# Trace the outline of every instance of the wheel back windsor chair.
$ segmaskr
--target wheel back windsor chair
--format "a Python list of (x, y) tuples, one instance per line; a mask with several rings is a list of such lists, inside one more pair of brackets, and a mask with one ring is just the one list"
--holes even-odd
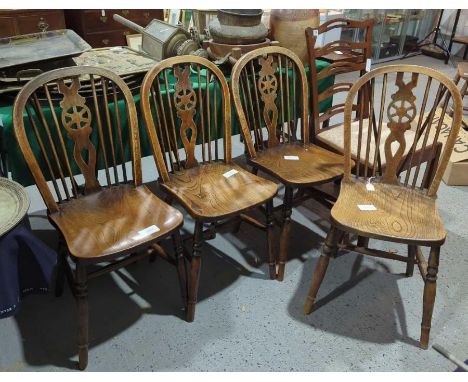
[[(57, 69), (38, 76), (25, 85), (16, 98), (13, 111), (15, 132), (18, 143), (46, 205), (49, 219), (59, 232), (61, 246), (59, 260), (56, 290), (56, 295), (60, 295), (63, 289), (64, 273), (68, 276), (78, 307), (79, 334), (78, 339), (80, 369), (85, 369), (88, 362), (88, 280), (119, 268), (138, 260), (155, 250), (160, 254), (164, 250), (156, 243), (171, 235), (175, 243), (177, 255), (172, 262), (177, 265), (181, 290), (185, 305), (186, 284), (182, 250), (178, 230), (184, 221), (181, 213), (158, 198), (142, 184), (139, 138), (136, 109), (130, 90), (119, 76), (105, 69), (85, 66)], [(67, 251), (76, 265), (73, 272), (66, 257)], [(107, 263), (96, 270), (90, 271), (89, 265)], [(130, 162), (126, 159), (129, 152)]]
[[(195, 220), (195, 225), (190, 276), (189, 280), (187, 320), (193, 321), (197, 299), (201, 261), (201, 247), (204, 239), (203, 224), (215, 222), (241, 216), (267, 232), (268, 259), (271, 278), (275, 278), (275, 256), (273, 246), (273, 228), (272, 201), (277, 192), (277, 186), (272, 182), (251, 174), (232, 162), (231, 153), (231, 106), (229, 89), (225, 78), (220, 69), (208, 60), (194, 56), (181, 56), (163, 60), (147, 73), (141, 86), (141, 101), (142, 111), (160, 178), (160, 185), (167, 194), (170, 202), (175, 198)], [(266, 225), (245, 216), (244, 211), (266, 204)], [(217, 102), (221, 102), (221, 107), (217, 108)]]
[[(339, 179), (343, 173), (343, 156), (309, 143), (308, 87), (305, 70), (299, 58), (290, 50), (280, 47), (267, 47), (248, 52), (239, 59), (232, 70), (232, 89), (235, 107), (240, 123), (248, 157), (248, 163), (256, 174), (259, 169), (285, 185), (278, 272), (278, 280), (283, 280), (287, 255), (291, 217), (293, 204), (305, 199), (304, 194), (306, 189), (312, 191), (312, 187)], [(294, 201), (293, 191), (297, 189), (301, 196)], [(319, 194), (318, 200), (325, 202), (322, 194)]]
[[(308, 315), (313, 309), (317, 293), (328, 266), (330, 257), (335, 257), (339, 248), (373, 256), (390, 258), (407, 263), (406, 276), (412, 276), (414, 264), (417, 264), (424, 281), (423, 313), (420, 342), (421, 348), (427, 348), (435, 297), (440, 248), (446, 237), (446, 232), (441, 221), (436, 204), (436, 193), (456, 141), (461, 122), (462, 100), (455, 84), (443, 74), (432, 69), (413, 65), (392, 65), (380, 67), (366, 74), (353, 85), (346, 99), (344, 121), (345, 172), (339, 197), (331, 211), (331, 227), (322, 249), (322, 253), (316, 266), (304, 310)], [(369, 129), (363, 129), (363, 116), (358, 121), (357, 158), (353, 176), (352, 171), (352, 118), (353, 104), (356, 97), (360, 97), (359, 101), (368, 103), (369, 111), (377, 110), (378, 116), (376, 125), (371, 120)], [(369, 247), (369, 238), (408, 244), (408, 256), (403, 256)], [(427, 149), (439, 150), (438, 137), (446, 133), (447, 139), (439, 161), (428, 163), (424, 169), (420, 156)], [(381, 173), (377, 172), (376, 163), (381, 141), (383, 146), (383, 151), (387, 164)], [(340, 243), (345, 232), (358, 235), (358, 244)], [(366, 101), (358, 92), (365, 86), (370, 87), (370, 98)], [(449, 99), (453, 99), (454, 108), (453, 119), (446, 116)], [(408, 160), (408, 170), (399, 175), (398, 170), (403, 160)], [(427, 263), (421, 250), (422, 246), (430, 247), (429, 259)], [(382, 84), (381, 92), (374, 89), (381, 80)], [(413, 127), (414, 134), (409, 136), (405, 133)], [(444, 121), (449, 121), (443, 132)], [(416, 94), (423, 94), (419, 101)]]

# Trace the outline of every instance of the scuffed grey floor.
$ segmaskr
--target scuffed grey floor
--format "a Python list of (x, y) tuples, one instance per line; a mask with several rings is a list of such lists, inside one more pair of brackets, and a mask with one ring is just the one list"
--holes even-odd
[[(423, 283), (417, 270), (412, 278), (404, 277), (405, 265), (399, 262), (348, 254), (332, 260), (319, 293), (318, 309), (308, 317), (302, 313), (302, 307), (328, 224), (315, 214), (317, 206), (309, 202), (293, 211), (290, 252), (285, 282), (269, 281), (266, 263), (264, 235), (254, 228), (243, 224), (238, 234), (231, 233), (228, 226), (213, 240), (204, 245), (199, 297), (195, 323), (184, 322), (175, 268), (160, 259), (151, 264), (144, 260), (119, 272), (93, 280), (90, 284), (90, 334), (89, 371), (452, 371), (456, 367), (431, 348), (425, 351), (418, 348), (422, 310)], [(76, 370), (76, 307), (67, 287), (61, 299), (48, 295), (33, 295), (24, 299), (18, 315), (0, 321), (0, 371), (33, 371)], [(441, 184), (438, 203), (449, 237), (442, 249), (436, 302), (432, 323), (431, 344), (438, 343), (462, 359), (468, 358), (468, 305), (466, 300), (468, 260), (468, 226), (467, 209), (468, 187), (451, 187)], [(44, 207), (36, 190), (29, 187), (31, 198), (30, 223), (36, 234), (53, 246), (57, 237), (45, 217)], [(439, 68), (452, 77), (455, 69), (435, 59), (418, 56), (403, 61)], [(154, 165), (147, 157), (144, 161), (144, 180), (154, 180)], [(406, 247), (371, 240), (371, 245), (404, 253)], [(183, 233), (190, 233), (193, 227), (192, 221), (187, 217)], [(239, 155), (243, 149), (235, 137), (234, 151)]]

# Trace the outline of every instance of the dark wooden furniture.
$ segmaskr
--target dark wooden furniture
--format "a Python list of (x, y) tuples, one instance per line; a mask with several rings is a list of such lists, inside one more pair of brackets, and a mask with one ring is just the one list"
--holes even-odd
[[(317, 28), (306, 28), (306, 35), (308, 52), (313, 48), (317, 49), (316, 56), (331, 63), (336, 63), (342, 61), (347, 61), (359, 63), (365, 62), (372, 57), (372, 34), (374, 23), (374, 19), (359, 20), (355, 20), (343, 18), (338, 18), (329, 20), (322, 24)], [(353, 33), (358, 32), (358, 41), (346, 40), (338, 40), (328, 43), (321, 47), (315, 47), (315, 41), (318, 35), (326, 33), (339, 27), (342, 31), (350, 31)], [(314, 42), (311, 38), (315, 38)]]
[[(457, 86), (462, 80), (462, 84), (460, 89), (460, 93), (462, 97), (462, 100), (464, 100), (465, 96), (468, 96), (468, 61), (464, 61), (466, 62), (460, 62), (458, 65), (456, 74), (454, 78), (454, 81)], [(467, 109), (464, 105), (464, 111), (468, 110)], [(464, 124), (466, 124), (465, 121)]]
[(240, 123), (248, 157), (248, 163), (255, 173), (260, 170), (272, 176), (285, 185), (283, 217), (277, 280), (283, 280), (287, 255), (290, 224), (293, 202), (293, 193), (295, 189), (301, 190), (338, 179), (343, 173), (343, 156), (309, 143), (308, 104), (308, 88), (305, 70), (299, 58), (290, 50), (279, 47), (267, 47), (252, 51), (242, 56), (233, 68), (232, 75), (232, 89), (235, 107)]
[[(336, 61), (318, 72), (310, 70), (311, 96), (313, 131), (311, 141), (320, 146), (337, 153), (344, 153), (343, 115), (345, 107), (345, 102), (341, 101), (343, 93), (347, 94), (353, 85), (352, 79), (349, 79), (349, 73), (355, 72), (356, 80), (366, 72), (366, 61), (371, 55), (371, 48), (370, 41), (355, 42), (341, 41), (333, 42), (321, 47), (315, 47), (316, 37), (312, 28), (307, 28), (306, 33), (310, 65), (315, 65), (316, 60), (331, 55), (335, 49), (341, 49), (344, 54)], [(386, 159), (384, 152), (384, 143), (389, 134), (389, 130), (383, 130), (381, 140), (370, 140), (370, 153), (368, 158), (361, 154), (363, 150), (358, 141), (359, 134), (367, 134), (368, 128), (374, 128), (377, 124), (376, 114), (378, 110), (373, 108), (369, 108), (368, 97), (373, 99), (379, 96), (370, 91), (370, 87), (366, 85), (361, 88), (359, 96), (352, 101), (356, 102), (351, 106), (353, 114), (351, 125), (351, 153), (354, 161), (359, 161), (361, 166), (367, 166), (373, 169), (375, 165), (380, 173), (387, 166)], [(350, 28), (361, 28), (363, 36), (367, 36), (371, 33), (373, 20), (366, 20), (361, 22), (337, 19), (338, 25), (345, 23)], [(424, 163), (438, 160), (432, 156), (439, 155), (439, 151), (433, 150), (431, 146), (426, 146), (421, 155), (421, 142), (418, 143), (416, 156)], [(330, 76), (335, 76), (335, 81), (333, 85), (319, 92), (319, 82)], [(331, 97), (333, 104), (329, 109), (321, 113), (318, 107), (319, 103)], [(406, 139), (412, 141), (416, 135), (412, 128), (404, 132)], [(401, 162), (398, 174), (408, 167), (408, 158)], [(337, 27), (328, 22), (319, 27), (328, 26), (324, 30)], [(409, 152), (410, 147), (406, 146), (403, 153), (405, 159)], [(348, 79), (344, 81), (340, 79), (339, 75), (348, 74)], [(379, 150), (375, 150), (375, 144), (379, 144)], [(413, 162), (413, 167), (418, 164)], [(348, 56), (345, 52), (351, 52)]]
[[(324, 23), (317, 28), (307, 28), (305, 32), (307, 44), (309, 64), (310, 68), (315, 68), (317, 60), (324, 60), (332, 63), (317, 74), (314, 70), (310, 70), (311, 108), (313, 128), (312, 141), (319, 144), (323, 142), (318, 136), (322, 128), (329, 128), (331, 118), (344, 112), (344, 103), (337, 103), (321, 114), (318, 105), (322, 101), (332, 97), (335, 103), (338, 94), (348, 92), (353, 83), (339, 81), (336, 76), (342, 74), (356, 72), (356, 78), (363, 75), (366, 70), (366, 61), (372, 57), (372, 30), (374, 23), (373, 19), (359, 21), (339, 18), (330, 20)], [(342, 40), (333, 41), (322, 46), (316, 46), (317, 37), (336, 28), (347, 30), (357, 31), (360, 37), (359, 42)], [(335, 76), (335, 82), (332, 86), (319, 93), (319, 81), (331, 76)]]
[[(441, 73), (428, 68), (410, 65), (392, 65), (378, 68), (364, 75), (353, 85), (346, 99), (344, 132), (345, 146), (345, 172), (339, 197), (331, 211), (331, 227), (323, 246), (321, 255), (314, 272), (304, 310), (307, 315), (313, 310), (316, 297), (331, 257), (335, 257), (339, 248), (363, 254), (393, 259), (406, 262), (406, 276), (412, 276), (414, 264), (418, 266), (425, 284), (424, 290), (420, 345), (425, 350), (428, 346), (432, 313), (434, 305), (440, 246), (445, 242), (446, 234), (436, 206), (436, 193), (454, 146), (460, 126), (462, 103), (460, 95), (454, 83)], [(351, 118), (354, 100), (363, 86), (369, 86), (373, 94), (377, 81), (382, 81), (382, 92), (379, 102), (372, 97), (367, 101), (370, 109), (380, 110), (377, 124), (371, 134), (361, 129), (357, 143), (366, 149), (362, 152), (366, 159), (363, 166), (358, 159), (354, 177), (352, 174)], [(438, 148), (437, 142), (450, 98), (454, 99), (454, 111), (451, 129), (442, 154), (438, 163), (421, 168), (421, 162), (417, 157), (416, 148), (421, 141), (424, 147), (430, 147), (434, 150)], [(368, 167), (371, 149), (370, 143), (372, 139), (384, 140), (384, 153), (387, 165), (382, 173), (376, 172), (376, 167)], [(369, 238), (408, 244), (408, 257), (389, 252), (373, 249), (369, 246)], [(398, 177), (398, 169), (406, 147), (410, 148), (410, 162), (407, 173)], [(357, 245), (341, 241), (345, 232), (358, 235)], [(404, 133), (411, 127), (412, 122), (416, 122), (416, 133), (410, 137)], [(430, 247), (429, 259), (427, 263), (421, 250), (421, 246)], [(419, 83), (424, 98), (418, 102), (415, 95)], [(430, 106), (427, 126), (423, 123), (426, 108)], [(445, 89), (447, 92), (439, 109), (439, 97)], [(438, 92), (430, 97), (431, 86)], [(383, 114), (388, 116), (387, 123), (383, 122)], [(412, 163), (418, 163), (415, 168)]]
[(40, 9), (36, 10), (30, 9), (17, 9), (15, 10), (0, 10), (0, 37), (6, 37), (39, 32), (49, 30), (65, 29), (65, 25), (64, 10), (54, 10)]
[(145, 26), (153, 19), (158, 19), (163, 20), (163, 9), (149, 9), (145, 10), (137, 9), (120, 10), (114, 9), (106, 9), (104, 10), (98, 9), (86, 10), (64, 10), (67, 28), (72, 29), (82, 37), (94, 48), (113, 46), (127, 46), (126, 35), (131, 34), (135, 34), (136, 32), (115, 21), (112, 15), (118, 14), (140, 25)]
[[(184, 223), (181, 213), (162, 201), (143, 185), (136, 108), (130, 91), (122, 79), (108, 70), (87, 66), (53, 70), (36, 77), (23, 87), (16, 100), (13, 113), (16, 138), (48, 210), (49, 220), (57, 229), (64, 244), (61, 248), (56, 294), (60, 295), (63, 288), (64, 271), (68, 277), (78, 305), (79, 333), (79, 369), (86, 368), (88, 360), (88, 280), (127, 265), (147, 255), (147, 251), (163, 252), (157, 242), (170, 235), (174, 239), (177, 255), (172, 262), (177, 265), (180, 285), (184, 299), (186, 290), (185, 269), (178, 228)], [(44, 114), (47, 105), (52, 114), (53, 124), (48, 124)], [(88, 75), (90, 84), (85, 88), (79, 80), (82, 75)], [(129, 125), (128, 134), (124, 134), (121, 124), (126, 119)], [(124, 153), (128, 149), (131, 153), (131, 162), (125, 163)], [(32, 146), (40, 146), (40, 155), (33, 155)], [(74, 273), (70, 268), (66, 251), (75, 265)], [(105, 169), (99, 174), (97, 170), (97, 162), (103, 163)], [(103, 265), (91, 271), (89, 265)], [(117, 103), (125, 103), (126, 108), (120, 109)]]
[(463, 60), (465, 60), (467, 59), (468, 49), (468, 36), (455, 36), (452, 40), (453, 42), (458, 43), (465, 45), (464, 53), (463, 56)]
[[(243, 217), (267, 232), (267, 248), (270, 276), (273, 280), (276, 272), (273, 244), (273, 227), (272, 200), (278, 191), (275, 183), (251, 174), (231, 161), (231, 111), (230, 94), (226, 80), (219, 68), (206, 59), (194, 56), (181, 56), (163, 60), (147, 73), (141, 86), (141, 102), (142, 110), (159, 174), (161, 187), (168, 195), (168, 201), (177, 200), (195, 220), (195, 224), (189, 281), (187, 319), (191, 322), (194, 318), (198, 290), (201, 260), (201, 248), (203, 241), (203, 224), (215, 222), (234, 217)], [(243, 214), (244, 211), (266, 204), (266, 225)], [(168, 79), (172, 74), (177, 81), (170, 84)], [(221, 102), (222, 106), (218, 113), (215, 102)], [(183, 150), (178, 150), (178, 142), (182, 142)], [(163, 95), (161, 89), (172, 89)], [(202, 144), (196, 148), (197, 142)]]

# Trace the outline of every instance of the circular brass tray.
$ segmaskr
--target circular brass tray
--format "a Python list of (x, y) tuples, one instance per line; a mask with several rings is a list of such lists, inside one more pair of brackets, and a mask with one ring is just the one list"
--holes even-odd
[(30, 204), (30, 200), (26, 191), (20, 184), (6, 178), (0, 177), (0, 236), (3, 235), (14, 227), (23, 219), (27, 212)]

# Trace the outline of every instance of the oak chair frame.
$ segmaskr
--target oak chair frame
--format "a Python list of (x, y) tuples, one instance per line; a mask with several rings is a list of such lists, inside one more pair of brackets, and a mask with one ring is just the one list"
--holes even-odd
[[(435, 203), (437, 191), (454, 146), (461, 123), (462, 101), (458, 90), (453, 82), (441, 73), (429, 68), (412, 65), (390, 65), (375, 69), (361, 77), (352, 87), (346, 99), (344, 132), (345, 136), (345, 171), (340, 195), (337, 202), (331, 212), (331, 226), (322, 249), (322, 253), (314, 271), (310, 288), (304, 307), (304, 313), (309, 314), (313, 311), (316, 297), (331, 258), (336, 257), (338, 249), (406, 262), (406, 277), (412, 276), (415, 263), (417, 264), (424, 282), (423, 313), (421, 328), (420, 347), (427, 350), (435, 297), (440, 248), (445, 240), (446, 233), (440, 221)], [(391, 132), (385, 143), (386, 149), (385, 155), (390, 157), (390, 162), (379, 181), (375, 183), (376, 192), (372, 196), (377, 203), (395, 203), (394, 210), (404, 206), (397, 203), (401, 195), (408, 196), (408, 204), (419, 202), (414, 208), (421, 208), (420, 213), (414, 211), (414, 219), (425, 214), (429, 214), (435, 218), (429, 222), (437, 228), (430, 228), (430, 236), (420, 232), (405, 236), (403, 231), (399, 232), (395, 228), (390, 233), (390, 225), (382, 223), (375, 214), (371, 226), (384, 228), (365, 228), (364, 223), (350, 223), (350, 221), (360, 221), (362, 215), (352, 208), (350, 201), (356, 200), (349, 197), (353, 189), (366, 193), (363, 181), (370, 176), (375, 176), (375, 168), (365, 165), (352, 176), (351, 140), (352, 103), (360, 89), (380, 75), (384, 76), (382, 93), (386, 92), (388, 74), (397, 74), (396, 81), (399, 90), (392, 95), (387, 111), (390, 120), (387, 125)], [(451, 129), (438, 163), (427, 167), (418, 190), (417, 185), (419, 170), (422, 162), (418, 160), (411, 183), (409, 169), (402, 184), (399, 179), (398, 162), (403, 161), (400, 149), (411, 143), (410, 163), (414, 160), (417, 152), (416, 147), (418, 140), (423, 139), (424, 145), (433, 139), (432, 150), (439, 150), (441, 146), (436, 144), (450, 97), (454, 103), (454, 110)], [(369, 238), (408, 244), (408, 257), (395, 254), (396, 253), (369, 248)], [(421, 109), (421, 115), (417, 116), (414, 102), (416, 98), (412, 92), (421, 74), (428, 77)], [(428, 118), (423, 122), (429, 90), (434, 78), (439, 84), (438, 91)], [(416, 134), (413, 142), (406, 142), (403, 132), (410, 128), (411, 119), (418, 119)], [(390, 108), (399, 102), (406, 110), (406, 121), (397, 114), (390, 113)], [(341, 242), (345, 232), (358, 235), (357, 245)], [(448, 91), (442, 103), (440, 119), (433, 119), (443, 91)], [(424, 259), (420, 246), (430, 246), (429, 261)], [(394, 221), (401, 227), (411, 227), (412, 221)], [(399, 142), (399, 148), (394, 154), (389, 146), (395, 141)], [(402, 73), (410, 73), (412, 77), (410, 81), (405, 84)], [(376, 137), (380, 137), (383, 125), (380, 118)], [(367, 143), (366, 160), (369, 155), (369, 143)], [(429, 138), (431, 130), (435, 130), (434, 137)], [(385, 97), (381, 104), (381, 115), (385, 102)], [(343, 206), (347, 206), (348, 212), (344, 212)], [(341, 198), (344, 204), (340, 206)], [(371, 109), (373, 104), (369, 100)]]
[[(273, 198), (277, 192), (277, 187), (274, 183), (251, 174), (233, 163), (231, 155), (231, 109), (230, 94), (226, 79), (220, 69), (210, 61), (196, 56), (180, 56), (162, 60), (146, 74), (141, 87), (141, 104), (142, 112), (159, 176), (160, 187), (168, 195), (166, 200), (171, 204), (175, 199), (186, 209), (195, 221), (192, 252), (189, 256), (191, 263), (188, 288), (187, 320), (193, 322), (198, 295), (201, 261), (201, 250), (204, 240), (212, 238), (220, 221), (228, 221), (238, 219), (246, 221), (267, 233), (267, 247), (270, 278), (274, 280), (276, 263), (273, 245)], [(227, 167), (239, 171), (233, 178), (240, 177), (254, 183), (248, 187), (239, 185), (220, 183), (221, 190), (211, 190), (217, 197), (211, 211), (200, 211), (192, 206), (197, 203), (196, 191), (181, 191), (185, 182), (194, 181), (200, 191), (200, 199), (203, 186), (210, 187), (210, 183), (217, 182), (214, 175), (204, 184), (204, 175), (211, 172), (220, 177)], [(213, 96), (216, 100), (217, 83), (219, 86), (222, 105), (222, 125), (219, 126), (216, 106), (211, 111), (210, 92), (209, 84), (214, 81)], [(247, 198), (250, 202), (241, 207), (223, 211), (223, 194), (228, 195), (229, 188), (240, 192), (227, 202), (234, 205), (238, 200)], [(265, 224), (243, 213), (265, 204)], [(170, 87), (167, 73), (172, 70), (177, 79), (173, 95), (167, 92)], [(192, 66), (196, 67), (198, 82), (198, 90), (194, 89), (189, 77)], [(178, 137), (182, 141), (185, 160), (179, 158), (177, 143)], [(206, 90), (202, 93), (201, 69), (206, 71)], [(195, 153), (197, 137), (201, 137), (201, 157)], [(162, 99), (160, 80), (166, 85), (166, 102)], [(203, 225), (210, 223), (210, 228), (204, 232)], [(165, 105), (170, 117), (164, 117)], [(175, 108), (178, 120), (172, 115)], [(211, 137), (214, 137), (214, 150)], [(222, 150), (217, 148), (222, 143)], [(211, 121), (214, 113), (213, 127)], [(189, 129), (191, 134), (187, 135)]]
[[(66, 276), (78, 305), (78, 341), (79, 369), (86, 369), (88, 362), (88, 281), (123, 267), (151, 255), (159, 254), (177, 267), (182, 297), (186, 305), (186, 284), (185, 267), (179, 231), (183, 223), (183, 215), (152, 194), (142, 183), (140, 144), (136, 109), (132, 95), (124, 81), (110, 70), (89, 66), (78, 66), (53, 70), (37, 76), (23, 87), (16, 98), (13, 111), (15, 135), (23, 155), (47, 208), (48, 219), (57, 230), (59, 237), (59, 252), (55, 292), (56, 296), (61, 296)], [(119, 216), (125, 217), (126, 210), (120, 210), (124, 202), (131, 211), (133, 200), (144, 201), (147, 207), (162, 213), (159, 221), (154, 215), (146, 216), (145, 221), (155, 222), (160, 228), (161, 233), (152, 233), (142, 238), (132, 238), (130, 233), (141, 228), (134, 222), (142, 219), (132, 215), (132, 222), (124, 227), (113, 227), (114, 233), (108, 243), (92, 237), (86, 226), (95, 219), (104, 219), (102, 226), (112, 210)], [(125, 103), (131, 154), (132, 178), (127, 173), (123, 148), (121, 117), (118, 107), (119, 95)], [(172, 237), (176, 255), (170, 256), (158, 243), (167, 237)], [(98, 158), (103, 158), (106, 183), (98, 180)], [(27, 129), (34, 130), (35, 142), (40, 148), (37, 156), (32, 149)], [(81, 76), (90, 76), (90, 87), (82, 89)], [(50, 127), (45, 115), (44, 106), (49, 107), (53, 120)], [(97, 129), (98, 145), (94, 145), (90, 138), (92, 131)], [(113, 100), (115, 110), (113, 123), (109, 109)], [(66, 147), (66, 143), (73, 143), (73, 151)], [(75, 263), (74, 271), (70, 265), (68, 257)], [(79, 174), (84, 177), (84, 183), (80, 184)], [(91, 99), (93, 111), (86, 104)], [(24, 118), (29, 119), (29, 125), (25, 127)], [(79, 170), (72, 170), (72, 164), (76, 164)], [(93, 216), (93, 206), (99, 210)], [(47, 183), (46, 175), (50, 179), (51, 187)], [(74, 220), (74, 216), (81, 216), (81, 220)], [(83, 91), (91, 98), (82, 97)], [(86, 207), (88, 212), (79, 214)], [(169, 215), (170, 220), (162, 220)], [(42, 164), (37, 160), (42, 157)]]
[[(277, 279), (281, 281), (284, 277), (290, 231), (292, 207), (312, 197), (325, 204), (328, 209), (332, 206), (325, 199), (324, 194), (313, 189), (314, 186), (330, 183), (342, 177), (343, 157), (310, 143), (309, 134), (309, 105), (307, 77), (301, 60), (290, 50), (280, 47), (265, 47), (248, 52), (239, 59), (232, 70), (231, 85), (236, 112), (238, 116), (245, 145), (248, 165), (252, 167), (252, 172), (256, 175), (261, 170), (285, 185), (284, 201), (282, 205), (282, 217)], [(297, 164), (283, 162), (283, 150), (290, 149), (311, 160), (301, 162), (301, 171), (297, 171)], [(294, 105), (300, 105), (300, 110), (290, 110), (291, 100)], [(263, 140), (263, 130), (266, 126), (268, 133), (268, 140)], [(293, 170), (290, 174), (280, 173), (281, 168)], [(263, 68), (257, 73), (254, 68), (259, 65)], [(267, 158), (272, 157), (265, 163), (261, 163), (262, 158)], [(301, 135), (301, 140), (296, 139), (298, 130)], [(253, 84), (253, 96), (251, 92), (250, 80)], [(291, 85), (289, 79), (289, 70), (291, 70)], [(298, 89), (301, 94), (297, 97), (296, 93)], [(275, 106), (279, 99), (280, 107)], [(269, 91), (262, 91), (262, 86)], [(324, 167), (330, 172), (323, 172)], [(260, 98), (264, 104), (262, 109)], [(282, 75), (284, 69), (287, 75)], [(270, 162), (276, 162), (276, 166)]]

